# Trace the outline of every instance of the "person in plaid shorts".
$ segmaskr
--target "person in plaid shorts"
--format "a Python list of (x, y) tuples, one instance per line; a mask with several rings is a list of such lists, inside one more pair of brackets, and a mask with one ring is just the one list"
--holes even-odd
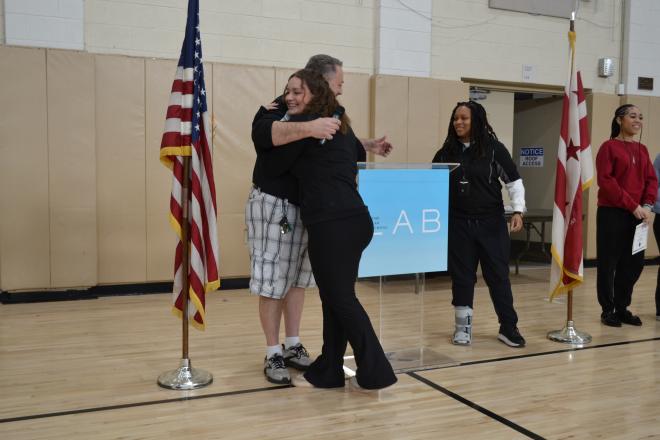
[[(259, 296), (259, 315), (267, 346), (264, 367), (264, 373), (268, 381), (280, 384), (290, 383), (291, 377), (287, 367), (292, 367), (304, 371), (311, 363), (309, 354), (300, 341), (299, 331), (304, 301), (304, 289), (315, 285), (307, 252), (307, 233), (301, 222), (298, 203), (298, 182), (290, 173), (275, 177), (268, 173), (268, 152), (277, 147), (309, 137), (320, 139), (331, 139), (341, 125), (335, 118), (321, 118), (304, 122), (288, 122), (286, 102), (280, 96), (271, 103), (261, 107), (255, 115), (252, 126), (252, 138), (257, 154), (252, 180), (253, 184), (248, 197), (245, 215), (251, 263), (250, 292)], [(327, 55), (316, 55), (311, 57), (306, 66), (322, 74), (336, 95), (341, 95), (343, 83), (342, 61)], [(361, 140), (363, 146), (358, 153), (358, 161), (366, 161), (366, 150), (386, 157), (393, 146), (383, 137), (378, 139)], [(283, 346), (279, 343), (280, 323), (283, 315), (285, 324), (285, 341)]]

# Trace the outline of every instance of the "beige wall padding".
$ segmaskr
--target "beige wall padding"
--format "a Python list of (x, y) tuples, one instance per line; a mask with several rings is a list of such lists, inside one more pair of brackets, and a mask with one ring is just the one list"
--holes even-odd
[[(289, 77), (299, 69), (293, 68), (275, 68), (275, 86), (274, 97), (282, 95), (287, 84)], [(301, 68), (305, 66), (300, 66)]]
[(344, 73), (344, 80), (343, 93), (339, 98), (340, 103), (346, 108), (346, 111), (351, 120), (351, 127), (358, 138), (371, 138), (370, 127), (370, 76), (366, 74), (348, 73)]
[(255, 114), (261, 105), (268, 103), (274, 98), (274, 70), (270, 68), (215, 64), (214, 93), (213, 97), (218, 124), (214, 146), (214, 170), (218, 200), (218, 214), (243, 214), (248, 192), (251, 185), (252, 171), (256, 155), (251, 138), (251, 125)]
[[(440, 80), (433, 80), (437, 85), (431, 90), (426, 90), (436, 102), (434, 110), (439, 103), (439, 108), (437, 120), (434, 113), (427, 115), (422, 113), (416, 118), (410, 117), (414, 114), (412, 107), (415, 101), (409, 101), (409, 131), (408, 162), (430, 162), (446, 138), (448, 125), (454, 108), (458, 102), (465, 101), (469, 98), (469, 85), (458, 81)], [(423, 132), (423, 130), (430, 130), (429, 137), (426, 141), (422, 139), (415, 143), (410, 142), (414, 133)], [(417, 89), (420, 95), (424, 95), (425, 89)], [(411, 84), (420, 79), (411, 78)], [(436, 133), (437, 138), (431, 137)]]
[(407, 143), (408, 149), (406, 161), (419, 163), (430, 162), (436, 151), (440, 148), (446, 134), (442, 127), (447, 123), (441, 119), (440, 81), (427, 78), (410, 78), (408, 82), (408, 95), (407, 99), (408, 115), (407, 127), (408, 131)]
[[(0, 290), (35, 290), (171, 280), (176, 238), (167, 221), (171, 183), (171, 173), (159, 163), (158, 156), (167, 103), (176, 66), (176, 61), (86, 54), (73, 51), (0, 47), (0, 73), (6, 81), (0, 91), (2, 102), (12, 103), (12, 110), (0, 117), (0, 234)], [(255, 154), (250, 135), (252, 119), (259, 106), (279, 95), (292, 69), (206, 63), (208, 106), (214, 111), (218, 124), (214, 145), (214, 169), (219, 208), (220, 272), (222, 277), (249, 276), (249, 259), (245, 242), (244, 205), (251, 182)], [(467, 99), (467, 85), (450, 81), (413, 79), (410, 89), (408, 77), (379, 77), (372, 86), (372, 79), (366, 74), (345, 73), (343, 101), (358, 136), (387, 135), (396, 147), (388, 161), (430, 161), (442, 138), (454, 102)], [(413, 133), (414, 148), (409, 148), (408, 133)], [(416, 108), (409, 118), (408, 106)]]
[(50, 212), (50, 257), (51, 287), (60, 288), (95, 285), (97, 280), (96, 166), (94, 105), (94, 56), (85, 53), (59, 50), (48, 50), (47, 57), (49, 188)]
[[(85, 54), (73, 51), (0, 47), (1, 102), (11, 104), (12, 111), (3, 113), (0, 128), (0, 290), (27, 290), (82, 287), (98, 284), (171, 280), (175, 237), (167, 221), (171, 175), (157, 160), (166, 108), (176, 65), (176, 61)], [(255, 155), (250, 136), (251, 121), (259, 106), (282, 92), (286, 79), (295, 69), (217, 64), (206, 64), (206, 79), (210, 106), (219, 122), (214, 145), (214, 166), (217, 194), (221, 277), (249, 276), (249, 259), (245, 244), (244, 205), (250, 184)], [(408, 77), (346, 73), (342, 101), (352, 119), (354, 130), (359, 137), (387, 136), (395, 147), (387, 162), (429, 162), (446, 135), (446, 127), (455, 103), (468, 98), (468, 85), (460, 82)], [(608, 138), (613, 110), (623, 101), (615, 95), (595, 94), (588, 97), (594, 159), (602, 142)], [(637, 104), (645, 115), (644, 141), (653, 159), (660, 149), (660, 98), (631, 96), (626, 101)], [(587, 193), (586, 258), (596, 258), (595, 226), (597, 183)], [(659, 254), (654, 240), (650, 238), (647, 258)], [(525, 183), (530, 189), (539, 179), (530, 176)], [(555, 160), (546, 154), (547, 169)]]
[(50, 285), (49, 195), (48, 180), (46, 53), (44, 49), (23, 49), (8, 47), (0, 47), (0, 76), (2, 83), (0, 90), (0, 101), (4, 109), (0, 118), (0, 260), (2, 289), (31, 289)]
[(423, 78), (378, 75), (372, 79), (374, 91), (374, 134), (378, 136), (387, 135), (394, 146), (394, 151), (386, 158), (376, 157), (375, 161), (382, 161), (400, 163), (429, 163), (446, 137), (446, 128), (451, 116), (452, 111), (457, 102), (467, 100), (469, 93), (469, 85), (460, 82)]
[(374, 161), (381, 162), (406, 163), (408, 151), (408, 119), (409, 77), (377, 75), (372, 78), (373, 96), (373, 132), (376, 136), (387, 135), (390, 141), (394, 145), (394, 149), (387, 158), (376, 156)]
[(135, 58), (98, 55), (96, 59), (96, 123), (98, 246), (99, 283), (130, 283), (146, 281), (145, 136), (145, 75), (144, 60)]
[(154, 60), (148, 59), (145, 64), (145, 86), (146, 158), (145, 162), (146, 182), (146, 279), (151, 282), (156, 281), (171, 280), (173, 276), (174, 254), (177, 238), (168, 221), (172, 176), (171, 171), (160, 162), (159, 155), (164, 123), (173, 80), (178, 63), (174, 60)]
[[(246, 241), (247, 239), (244, 213), (238, 214), (224, 214), (219, 216), (218, 225), (218, 232), (220, 247), (220, 265), (221, 277), (249, 277), (250, 271), (250, 261)], [(247, 200), (247, 193), (245, 197)]]
[(271, 101), (275, 96), (275, 73), (273, 68), (216, 64), (214, 68), (213, 84), (214, 90), (213, 98), (218, 127), (214, 144), (214, 170), (218, 200), (218, 228), (220, 240), (220, 277), (249, 276), (249, 256), (245, 241), (244, 207), (252, 181), (252, 172), (256, 155), (251, 138), (251, 125), (255, 114), (260, 106)]

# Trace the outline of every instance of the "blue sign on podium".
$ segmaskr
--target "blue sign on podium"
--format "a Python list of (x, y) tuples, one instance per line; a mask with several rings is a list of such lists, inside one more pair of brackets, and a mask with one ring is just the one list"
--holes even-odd
[(366, 164), (368, 168), (359, 170), (358, 178), (360, 194), (368, 207), (374, 224), (374, 235), (370, 244), (363, 253), (359, 268), (358, 277), (364, 277), (443, 271), (447, 270), (448, 200), (449, 173), (454, 164), (426, 164), (420, 165), (400, 164), (398, 169), (392, 164)]

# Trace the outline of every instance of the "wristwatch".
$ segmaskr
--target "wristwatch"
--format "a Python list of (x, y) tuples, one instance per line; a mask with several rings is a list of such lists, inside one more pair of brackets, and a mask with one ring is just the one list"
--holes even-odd
[(514, 211), (513, 213), (514, 215), (517, 214), (521, 216), (521, 218), (523, 217), (523, 213), (519, 211)]

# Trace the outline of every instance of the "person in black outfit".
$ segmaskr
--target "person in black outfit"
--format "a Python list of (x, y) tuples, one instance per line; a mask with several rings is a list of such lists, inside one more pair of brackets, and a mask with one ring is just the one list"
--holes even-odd
[(358, 140), (350, 127), (350, 122), (329, 86), (320, 74), (306, 68), (292, 74), (284, 94), (291, 121), (305, 121), (340, 113), (341, 127), (337, 133), (323, 144), (312, 138), (303, 139), (269, 152), (269, 172), (275, 174), (289, 172), (298, 179), (301, 219), (307, 229), (309, 257), (321, 298), (323, 318), (323, 345), (321, 354), (308, 368), (305, 373), (293, 378), (292, 383), (296, 386), (311, 386), (321, 388), (344, 387), (343, 357), (349, 341), (352, 346), (358, 369), (355, 377), (351, 379), (351, 388), (363, 391), (381, 389), (394, 384), (397, 380), (380, 344), (367, 314), (355, 294), (355, 286), (361, 254), (371, 240), (373, 233), (373, 224), (368, 210), (358, 192), (356, 183), (358, 151)]
[[(307, 233), (301, 222), (299, 213), (297, 180), (288, 172), (271, 178), (265, 174), (270, 164), (265, 153), (288, 143), (311, 137), (319, 139), (330, 139), (339, 128), (340, 122), (332, 117), (319, 118), (303, 122), (290, 122), (285, 100), (280, 96), (272, 102), (261, 107), (255, 116), (252, 126), (252, 137), (257, 155), (253, 175), (253, 184), (246, 205), (246, 223), (251, 262), (250, 292), (259, 295), (259, 314), (267, 345), (264, 370), (267, 380), (274, 383), (290, 383), (289, 366), (303, 371), (311, 362), (309, 354), (300, 341), (299, 333), (304, 301), (304, 289), (314, 285), (307, 249)], [(322, 75), (335, 95), (341, 95), (343, 88), (343, 69), (341, 61), (328, 55), (319, 54), (311, 57), (305, 67)], [(366, 161), (366, 151), (386, 157), (393, 148), (384, 136), (376, 139), (363, 139), (356, 145), (359, 161)], [(279, 342), (280, 324), (282, 317), (285, 325), (286, 338), (282, 347)]]
[(455, 308), (455, 330), (452, 342), (458, 345), (471, 345), (471, 339), (474, 290), (477, 267), (480, 263), (500, 325), (498, 339), (510, 347), (524, 347), (525, 341), (517, 327), (518, 318), (513, 305), (513, 299), (509, 276), (509, 263), (510, 241), (501, 192), (500, 178), (507, 186), (514, 211), (511, 222), (511, 231), (521, 230), (523, 223), (522, 216), (525, 209), (524, 188), (516, 167), (508, 151), (498, 140), (487, 120), (485, 109), (480, 104), (471, 101), (458, 103), (452, 113), (447, 136), (442, 147), (433, 158), (433, 162), (452, 162), (461, 164), (450, 176), (448, 247), (448, 268), (452, 281), (452, 303)]

